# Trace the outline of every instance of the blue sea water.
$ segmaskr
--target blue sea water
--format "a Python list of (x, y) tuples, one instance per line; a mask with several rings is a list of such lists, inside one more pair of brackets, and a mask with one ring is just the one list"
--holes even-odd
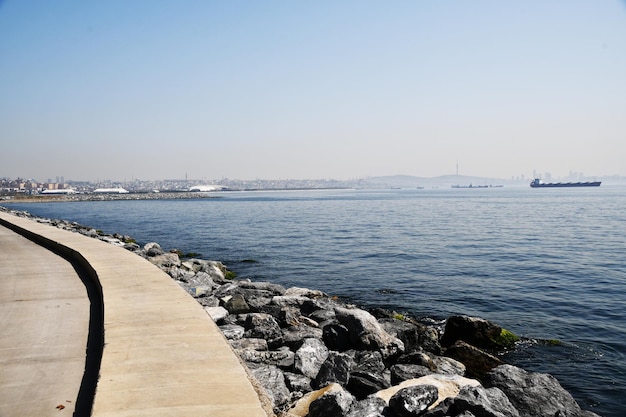
[(415, 316), (442, 319), (457, 313), (487, 318), (529, 339), (559, 339), (560, 346), (526, 342), (504, 359), (528, 370), (552, 373), (583, 407), (605, 416), (622, 416), (626, 409), (622, 399), (626, 391), (626, 188), (605, 186), (599, 188), (553, 189), (508, 188), (472, 189), (392, 190), (380, 191), (344, 190), (272, 192), (228, 192), (215, 194), (216, 198), (94, 202), (7, 204), (10, 208), (30, 211), (33, 215), (74, 221), (111, 233), (131, 234), (140, 244), (156, 240), (166, 249), (176, 248), (186, 252), (198, 252), (206, 259), (221, 260), (241, 278), (272, 281), (283, 285), (316, 288), (367, 307), (384, 307)]

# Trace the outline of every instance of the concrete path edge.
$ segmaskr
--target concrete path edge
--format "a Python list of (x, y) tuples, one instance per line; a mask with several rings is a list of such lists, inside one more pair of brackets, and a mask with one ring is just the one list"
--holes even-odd
[(0, 224), (58, 255), (70, 263), (85, 286), (90, 304), (89, 330), (87, 339), (85, 368), (75, 406), (75, 416), (90, 416), (94, 402), (104, 347), (104, 299), (101, 285), (96, 271), (79, 252), (50, 239), (32, 232), (17, 225), (0, 218)]

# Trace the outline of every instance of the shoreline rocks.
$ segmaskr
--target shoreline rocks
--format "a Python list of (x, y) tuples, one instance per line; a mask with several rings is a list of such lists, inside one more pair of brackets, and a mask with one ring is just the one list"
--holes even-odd
[(480, 416), (570, 416), (590, 417), (598, 415), (582, 409), (552, 375), (530, 372), (502, 362), (497, 353), (514, 348), (518, 337), (494, 323), (476, 317), (454, 316), (449, 318), (443, 331), (433, 325), (381, 310), (372, 312), (344, 303), (320, 291), (303, 288), (288, 288), (272, 283), (233, 279), (222, 262), (182, 258), (177, 251), (165, 251), (154, 241), (141, 247), (129, 235), (108, 235), (72, 222), (37, 218), (25, 212), (17, 212), (0, 207), (0, 209), (123, 247), (148, 260), (165, 272), (205, 309), (266, 394), (276, 415), (288, 417), (329, 417)]

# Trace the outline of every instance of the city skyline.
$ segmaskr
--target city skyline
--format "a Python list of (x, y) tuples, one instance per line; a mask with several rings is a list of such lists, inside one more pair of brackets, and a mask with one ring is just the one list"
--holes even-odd
[(8, 0), (0, 3), (0, 149), (0, 177), (48, 179), (63, 175), (67, 180), (192, 178), (343, 179), (398, 175), (433, 177), (455, 174), (457, 164), (462, 175), (503, 179), (549, 172), (555, 179), (579, 171), (588, 176), (626, 176), (626, 53), (626, 2), (617, 0), (507, 3), (490, 1), (464, 2), (342, 2), (300, 3), (273, 1), (263, 3), (181, 2), (20, 2)]

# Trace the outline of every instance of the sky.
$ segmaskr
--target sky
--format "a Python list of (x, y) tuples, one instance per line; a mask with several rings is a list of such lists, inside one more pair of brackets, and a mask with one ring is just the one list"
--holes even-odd
[(457, 173), (494, 178), (531, 177), (534, 171), (560, 177), (572, 171), (591, 176), (626, 175), (626, 0), (438, 1), (159, 1), (96, 1), (0, 0), (0, 177), (45, 179), (63, 176), (66, 180), (197, 179), (347, 179), (386, 175), (438, 176)]

